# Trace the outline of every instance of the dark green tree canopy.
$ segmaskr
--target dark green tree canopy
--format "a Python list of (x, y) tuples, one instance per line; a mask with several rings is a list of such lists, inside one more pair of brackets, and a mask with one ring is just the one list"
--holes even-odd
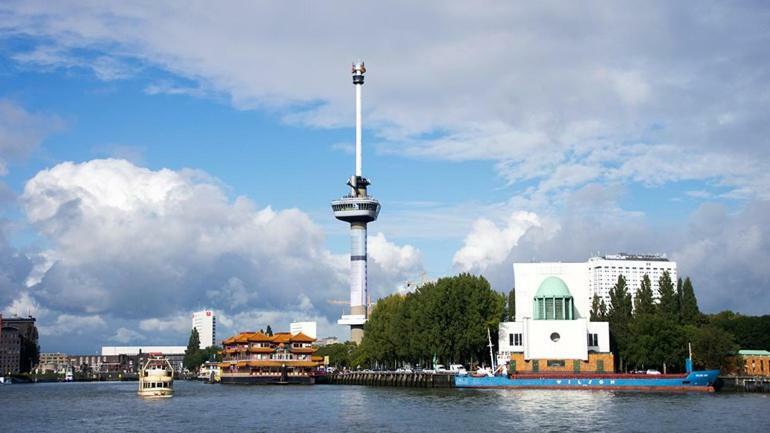
[(468, 274), (461, 274), (421, 285), (416, 291), (405, 296), (392, 295), (378, 301), (365, 327), (365, 335), (361, 345), (361, 358), (372, 364), (395, 366), (403, 362), (428, 366), (435, 355), (441, 362), (488, 362), (487, 329), (491, 332), (495, 342), (499, 322), (504, 319), (507, 297), (492, 290), (485, 278)]
[(651, 285), (651, 281), (648, 275), (645, 274), (643, 277), (635, 299), (634, 300), (634, 315), (653, 314), (655, 311), (655, 306), (653, 298), (653, 294)]

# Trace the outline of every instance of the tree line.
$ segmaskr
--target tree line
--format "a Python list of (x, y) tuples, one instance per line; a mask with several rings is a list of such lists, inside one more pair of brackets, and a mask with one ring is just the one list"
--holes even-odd
[(487, 280), (480, 276), (465, 273), (424, 284), (413, 292), (405, 295), (396, 294), (380, 299), (374, 307), (365, 326), (365, 335), (361, 345), (339, 344), (323, 347), (317, 355), (329, 355), (335, 364), (348, 367), (365, 366), (397, 367), (405, 363), (429, 366), (436, 360), (441, 363), (489, 363), (489, 352), (487, 346), (487, 328), (492, 334), (492, 338), (496, 343), (498, 324), (506, 316), (506, 300), (504, 295), (492, 290)]
[(724, 367), (728, 354), (734, 353), (738, 348), (734, 335), (714, 323), (700, 311), (690, 278), (678, 279), (676, 286), (666, 270), (658, 280), (658, 299), (653, 298), (651, 279), (645, 274), (635, 297), (630, 294), (625, 277), (621, 275), (609, 293), (610, 302), (608, 306), (596, 295), (592, 298), (591, 321), (609, 321), (611, 348), (616, 359), (617, 368), (621, 371), (655, 368), (665, 371), (683, 371), (684, 361), (688, 354), (688, 344), (691, 344), (695, 367), (708, 369)]
[[(429, 366), (434, 358), (445, 364), (452, 362), (488, 362), (487, 327), (491, 331), (493, 344), (497, 343), (498, 322), (515, 320), (515, 288), (507, 294), (495, 292), (483, 277), (461, 274), (422, 285), (414, 293), (387, 296), (377, 302), (365, 327), (365, 336), (360, 346), (350, 342), (328, 345), (320, 348), (316, 355), (329, 356), (333, 365), (350, 368), (376, 366), (394, 367), (406, 363)], [(666, 271), (658, 281), (658, 297), (653, 296), (651, 279), (645, 274), (635, 296), (631, 296), (625, 277), (620, 276), (609, 294), (609, 304), (597, 296), (592, 299), (590, 315), (592, 321), (608, 321), (610, 326), (610, 341), (618, 372), (656, 368), (670, 372), (684, 370), (684, 361), (691, 343), (695, 368), (709, 369), (738, 367), (739, 360), (732, 356), (739, 348), (770, 349), (770, 316), (745, 316), (728, 311), (710, 315), (700, 312), (691, 278), (679, 279), (675, 285)]]

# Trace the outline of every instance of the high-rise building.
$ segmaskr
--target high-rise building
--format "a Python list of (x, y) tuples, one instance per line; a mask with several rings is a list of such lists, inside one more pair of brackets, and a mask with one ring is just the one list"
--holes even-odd
[(645, 274), (650, 278), (653, 295), (655, 299), (659, 299), (659, 279), (667, 270), (675, 286), (677, 279), (677, 265), (675, 261), (670, 261), (663, 255), (649, 255), (618, 253), (620, 254), (591, 257), (588, 261), (588, 282), (591, 297), (595, 294), (608, 305), (610, 304), (609, 292), (612, 287), (617, 283), (618, 278), (621, 274), (626, 280), (629, 294), (635, 297)]
[(351, 340), (359, 344), (363, 337), (364, 325), (367, 319), (368, 311), (367, 268), (367, 224), (376, 220), (380, 210), (380, 202), (367, 194), (367, 188), (370, 183), (362, 174), (362, 157), (361, 140), (362, 130), (361, 95), (366, 69), (363, 62), (359, 62), (352, 65), (353, 82), (355, 90), (355, 174), (349, 178), (347, 184), (350, 188), (349, 194), (331, 203), (332, 209), (336, 218), (350, 224), (351, 245), (350, 266), (350, 315), (344, 315), (338, 320), (338, 324), (351, 326)]
[(216, 317), (213, 311), (209, 310), (204, 310), (202, 311), (194, 312), (192, 318), (192, 328), (196, 329), (199, 335), (200, 343), (200, 348), (202, 349), (216, 345)]

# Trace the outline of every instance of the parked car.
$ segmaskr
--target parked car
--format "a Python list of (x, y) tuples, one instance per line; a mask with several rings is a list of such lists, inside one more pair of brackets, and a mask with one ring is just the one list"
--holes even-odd
[(652, 369), (648, 369), (646, 372), (646, 374), (651, 375), (658, 375), (663, 374), (660, 371)]

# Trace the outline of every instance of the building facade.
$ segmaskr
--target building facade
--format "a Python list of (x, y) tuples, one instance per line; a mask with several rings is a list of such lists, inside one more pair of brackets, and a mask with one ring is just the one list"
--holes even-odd
[(9, 375), (19, 373), (20, 361), (20, 350), (21, 346), (19, 332), (16, 328), (0, 326), (0, 375)]
[(743, 362), (742, 374), (754, 376), (770, 376), (770, 351), (764, 350), (740, 350), (738, 353)]
[(499, 326), (499, 363), (508, 363), (508, 372), (538, 372), (555, 371), (586, 372), (614, 372), (614, 358), (610, 352), (608, 322), (590, 322), (589, 287), (587, 283), (588, 271), (584, 263), (515, 263), (514, 268), (516, 295), (516, 317), (514, 322), (502, 322)]
[(38, 339), (38, 331), (36, 327), (36, 319), (30, 316), (25, 318), (19, 317), (13, 317), (7, 318), (0, 315), (0, 365), (4, 366), (4, 375), (11, 371), (11, 374), (30, 372), (38, 363), (39, 352)]
[(659, 298), (659, 279), (667, 270), (675, 286), (678, 276), (676, 262), (668, 260), (664, 255), (646, 255), (618, 253), (620, 254), (591, 257), (587, 262), (588, 272), (588, 285), (590, 289), (589, 298), (595, 294), (605, 301), (606, 306), (610, 304), (609, 292), (612, 287), (617, 283), (618, 278), (621, 274), (626, 280), (629, 292), (634, 298), (645, 274), (650, 278), (654, 300)]
[(244, 332), (223, 340), (223, 360), (220, 364), (221, 372), (221, 383), (237, 383), (258, 384), (281, 383), (314, 383), (313, 371), (322, 363), (322, 359), (313, 356), (317, 349), (313, 344), (316, 339), (300, 333), (294, 334), (287, 332), (277, 333), (271, 336), (258, 332)]
[(101, 356), (123, 356), (125, 360), (119, 362), (127, 362), (131, 371), (138, 371), (138, 368), (150, 353), (161, 354), (170, 362), (175, 372), (183, 372), (183, 361), (186, 349), (186, 346), (103, 346), (101, 349)]
[(194, 312), (192, 316), (192, 328), (194, 328), (198, 331), (200, 342), (199, 349), (204, 349), (208, 347), (216, 345), (216, 317), (213, 311), (209, 310), (204, 310), (202, 311)]

